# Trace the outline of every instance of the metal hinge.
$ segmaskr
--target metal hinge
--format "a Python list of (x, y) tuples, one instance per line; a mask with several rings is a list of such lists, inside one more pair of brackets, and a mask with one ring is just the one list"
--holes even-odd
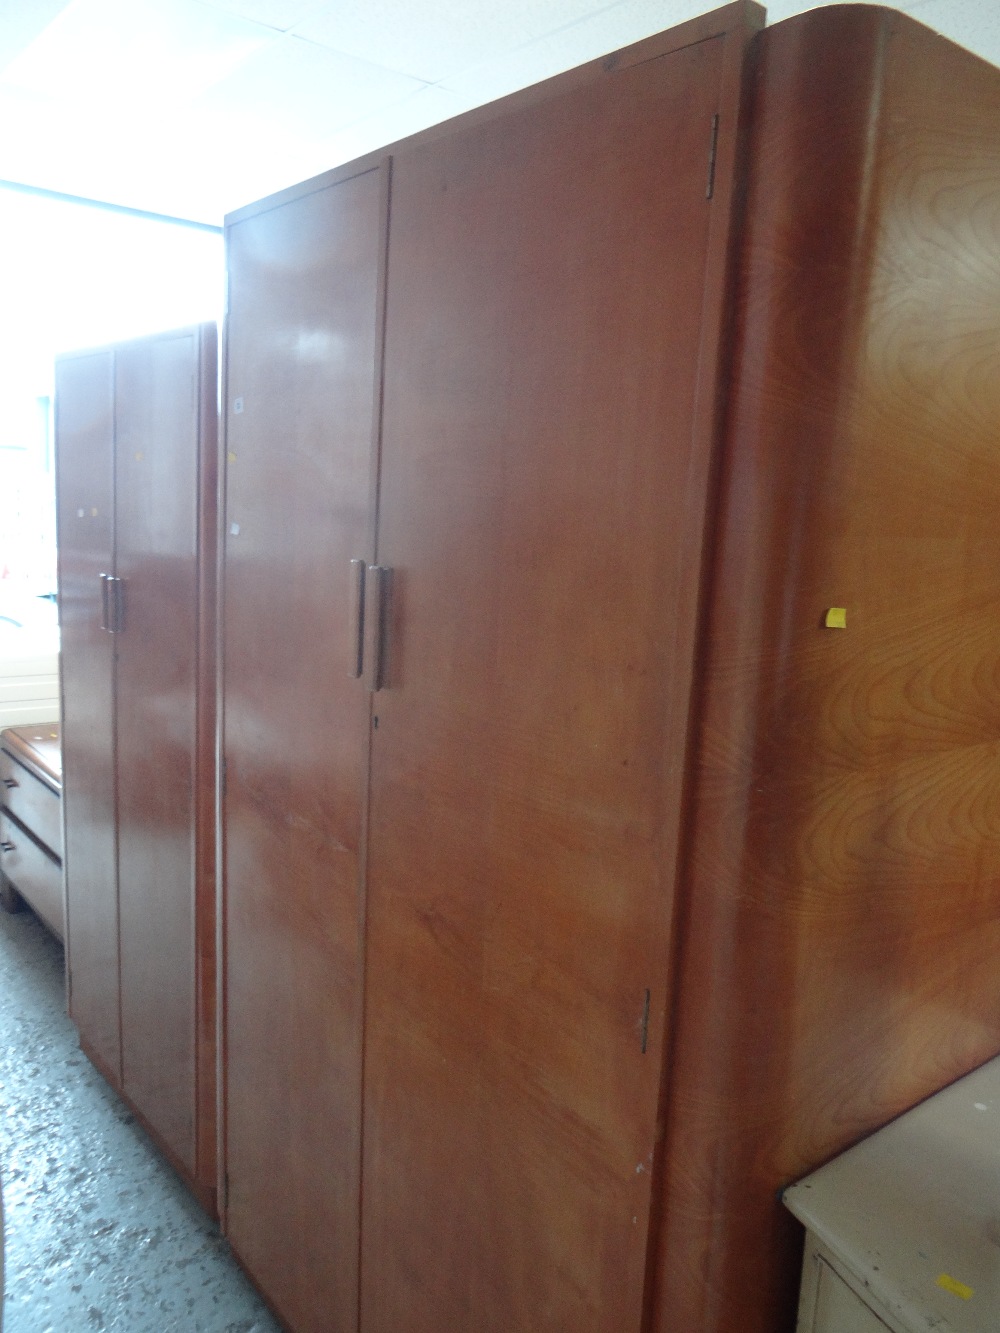
[(710, 200), (713, 196), (714, 190), (720, 114), (716, 113), (713, 117), (712, 122), (710, 140), (707, 183), (706, 192), (706, 199)]

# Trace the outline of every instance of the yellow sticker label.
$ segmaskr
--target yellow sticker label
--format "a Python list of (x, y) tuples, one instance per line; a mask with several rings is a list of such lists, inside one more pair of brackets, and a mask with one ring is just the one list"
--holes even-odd
[(975, 1290), (947, 1274), (942, 1273), (936, 1280), (938, 1286), (965, 1300), (972, 1299)]
[(142, 451), (135, 451), (135, 460), (141, 462), (144, 456)]
[(825, 625), (829, 628), (846, 628), (846, 608), (833, 607), (827, 610), (825, 618)]
[(232, 463), (237, 460), (237, 455), (235, 451), (229, 451), (227, 457), (228, 462)]

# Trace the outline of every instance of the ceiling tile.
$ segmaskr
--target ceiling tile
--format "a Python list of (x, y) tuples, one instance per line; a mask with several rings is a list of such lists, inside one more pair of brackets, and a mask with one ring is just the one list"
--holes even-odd
[(327, 49), (286, 34), (259, 52), (197, 102), (198, 109), (208, 116), (223, 115), (231, 127), (239, 117), (245, 118), (246, 128), (241, 137), (253, 137), (262, 122), (292, 138), (300, 136), (309, 141), (321, 140), (353, 122), (418, 90), (423, 84), (397, 73)]
[(621, 2), (519, 48), (473, 66), (441, 81), (442, 87), (481, 102), (491, 101), (664, 30), (704, 12), (704, 0), (621, 0)]
[(68, 4), (70, 0), (4, 0), (0, 12), (0, 72), (8, 65), (10, 61), (29, 45)]
[(200, 0), (211, 8), (282, 31), (288, 31), (301, 21), (311, 12), (323, 6), (325, 0)]
[(409, 0), (327, 0), (326, 4), (296, 27), (296, 35), (348, 54), (395, 69), (428, 82), (436, 82), (496, 53), (507, 51), (607, 7), (606, 0), (547, 0), (542, 5), (535, 0), (437, 0), (433, 3), (416, 4)]
[(325, 146), (328, 158), (323, 169), (338, 165), (377, 150), (461, 114), (479, 103), (459, 94), (445, 90), (438, 86), (428, 86), (399, 103), (368, 116), (336, 134)]
[(996, 65), (1000, 65), (1000, 12), (996, 0), (942, 0), (923, 0), (922, 3), (907, 6), (913, 17)]
[(213, 11), (196, 0), (75, 0), (3, 71), (2, 83), (62, 98), (78, 98), (131, 107), (167, 100), (175, 105), (191, 99), (227, 75), (255, 50), (276, 37), (270, 29)]
[[(215, 223), (225, 211), (466, 110), (666, 28), (709, 8), (711, 0), (509, 0), (301, 0), (35, 0), (0, 0), (0, 76), (0, 125), (17, 125), (17, 133), (0, 136), (0, 176)], [(1000, 64), (1000, 6), (993, 0), (899, 0), (899, 8)], [(809, 0), (771, 0), (772, 22), (806, 8)]]

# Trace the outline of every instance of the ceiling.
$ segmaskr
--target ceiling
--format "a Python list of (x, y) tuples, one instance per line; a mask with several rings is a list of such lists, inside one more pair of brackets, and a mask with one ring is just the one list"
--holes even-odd
[[(0, 0), (0, 178), (213, 223), (231, 209), (427, 126), (676, 24), (712, 7), (709, 0), (355, 0)], [(996, 0), (905, 0), (898, 7), (1000, 65), (1000, 6)], [(771, 23), (813, 6), (798, 0), (775, 0), (768, 8)]]

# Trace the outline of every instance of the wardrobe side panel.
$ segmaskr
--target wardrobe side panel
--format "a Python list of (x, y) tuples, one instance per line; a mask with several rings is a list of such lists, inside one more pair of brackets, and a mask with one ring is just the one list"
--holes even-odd
[(198, 330), (178, 334), (141, 340), (118, 348), (116, 374), (116, 500), (118, 573), (123, 582), (123, 621), (117, 638), (118, 666), (119, 887), (121, 926), (123, 1088), (128, 1097), (192, 1177), (195, 1172), (195, 823), (197, 736), (199, 419)]
[(763, 34), (739, 317), (740, 340), (706, 678), (670, 1130), (659, 1327), (662, 1333), (769, 1333), (792, 1328), (802, 1236), (777, 1203), (780, 1188), (995, 1053), (1000, 1045), (1000, 409), (1000, 73), (905, 17), (847, 6), (793, 19)]
[(362, 1327), (369, 1333), (408, 1331), (640, 1328), (667, 991), (677, 810), (684, 749), (691, 626), (678, 623), (687, 518), (703, 510), (705, 494), (689, 484), (709, 224), (708, 171), (722, 79), (721, 38), (645, 62), (456, 133), (401, 148), (393, 166), (378, 562), (392, 568), (386, 687), (375, 696), (368, 894), (362, 1286)]
[(322, 1333), (356, 1326), (360, 1142), (362, 921), (359, 892), (359, 851), (366, 784), (369, 698), (363, 681), (350, 676), (349, 576), (351, 559), (371, 560), (373, 414), (377, 405), (378, 297), (383, 241), (383, 171), (373, 170), (237, 221), (228, 230), (226, 541), (224, 586), (225, 1144), (228, 1185), (227, 1235), (244, 1265), (283, 1319), (299, 1333)]
[(70, 1012), (85, 1046), (115, 1085), (120, 1086), (120, 1056), (114, 709), (114, 638), (103, 626), (101, 574), (113, 574), (114, 352), (109, 350), (57, 359), (55, 372), (59, 606), (61, 641), (63, 796), (65, 827), (64, 859), (67, 900), (66, 938)]

